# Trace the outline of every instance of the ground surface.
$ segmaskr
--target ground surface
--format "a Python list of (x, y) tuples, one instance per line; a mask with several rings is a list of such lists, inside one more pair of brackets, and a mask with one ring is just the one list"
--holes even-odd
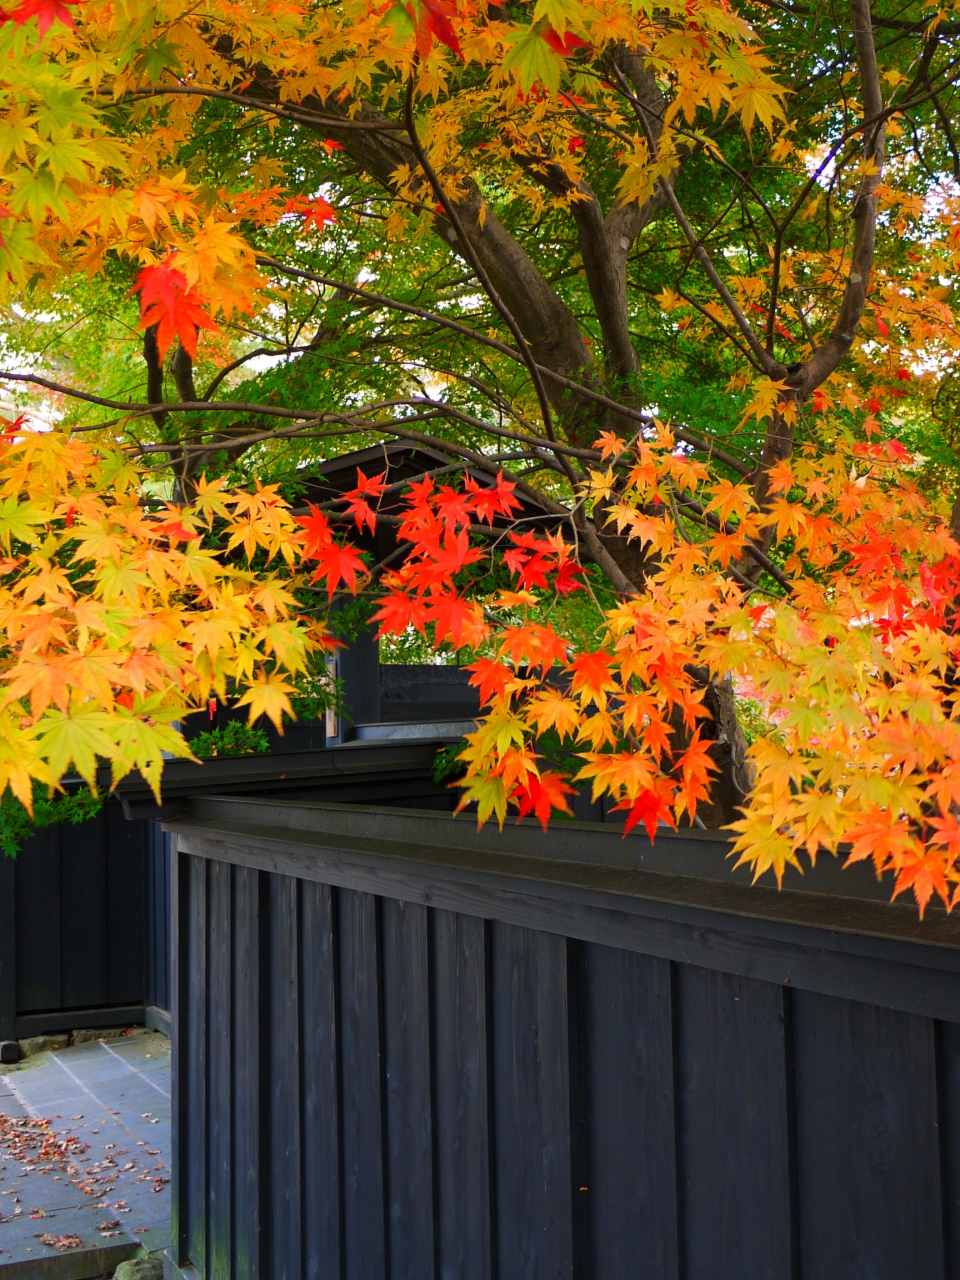
[(170, 1043), (164, 1036), (146, 1032), (106, 1043), (94, 1042), (47, 1053), (0, 1074), (0, 1279), (11, 1280), (79, 1280), (109, 1272), (142, 1245), (150, 1251), (165, 1247), (169, 1239), (170, 1115)]

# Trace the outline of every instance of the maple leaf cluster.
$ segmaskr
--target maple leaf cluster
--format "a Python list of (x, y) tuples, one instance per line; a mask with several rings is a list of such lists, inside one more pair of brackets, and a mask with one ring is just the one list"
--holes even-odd
[[(33, 780), (54, 788), (69, 771), (80, 773), (95, 790), (98, 759), (110, 761), (114, 782), (138, 769), (158, 795), (164, 755), (191, 756), (176, 723), (215, 696), (248, 707), (251, 721), (265, 714), (280, 728), (296, 678), (313, 651), (332, 643), (322, 624), (299, 618), (290, 570), (299, 560), (302, 539), (291, 513), (270, 485), (249, 493), (230, 493), (221, 481), (201, 482), (190, 509), (147, 502), (140, 470), (118, 450), (101, 450), (57, 431), (32, 432), (10, 423), (0, 446), (0, 616), (6, 640), (0, 672), (0, 785), (32, 810)], [(259, 556), (257, 572), (247, 566)]]
[[(532, 812), (546, 825), (552, 812), (569, 812), (567, 796), (583, 783), (625, 815), (625, 830), (642, 823), (652, 839), (660, 825), (692, 824), (717, 771), (704, 693), (710, 680), (747, 679), (779, 731), (749, 748), (754, 787), (735, 830), (734, 852), (759, 875), (771, 869), (780, 882), (787, 867), (843, 850), (849, 862), (871, 857), (879, 874), (893, 872), (895, 894), (912, 889), (922, 911), (935, 893), (950, 907), (960, 898), (960, 735), (956, 697), (960, 548), (915, 488), (910, 454), (897, 441), (849, 447), (819, 458), (809, 449), (774, 470), (770, 509), (758, 509), (745, 482), (714, 481), (706, 467), (678, 451), (670, 429), (661, 427), (657, 438), (616, 449), (616, 469), (593, 472), (593, 496), (606, 501), (609, 521), (655, 554), (659, 567), (638, 593), (605, 613), (606, 641), (596, 648), (580, 647), (543, 620), (548, 599), (581, 588), (583, 570), (560, 534), (509, 534), (504, 560), (517, 586), (479, 600), (475, 590), (488, 558), (467, 532), (494, 513), (509, 516), (516, 503), (508, 481), (493, 489), (435, 487), (430, 479), (412, 486), (401, 532), (413, 549), (402, 568), (385, 576), (380, 635), (429, 630), (432, 642), (474, 652), (471, 681), (480, 691), (485, 716), (460, 755), (467, 768), (460, 805), (476, 804), (479, 821)], [(750, 599), (725, 569), (749, 561), (751, 547), (767, 527), (792, 545), (784, 563), (784, 596)], [(546, 734), (555, 734), (579, 760), (578, 770), (565, 774), (549, 767), (538, 746)], [(697, 495), (703, 516), (699, 538), (692, 539), (678, 512)]]
[[(549, 622), (546, 605), (586, 587), (586, 574), (562, 528), (518, 532), (516, 486), (503, 476), (449, 486), (426, 477), (407, 486), (397, 530), (409, 553), (377, 586), (381, 636), (416, 630), (467, 659), (485, 711), (464, 745), (461, 807), (475, 803), (479, 821), (569, 812), (568, 797), (584, 784), (624, 816), (625, 830), (694, 823), (717, 769), (705, 693), (711, 681), (747, 679), (779, 730), (750, 747), (753, 788), (734, 829), (736, 854), (758, 874), (843, 850), (849, 862), (869, 858), (924, 908), (935, 893), (950, 907), (960, 896), (960, 729), (955, 674), (960, 664), (960, 548), (914, 486), (911, 455), (896, 441), (846, 446), (824, 457), (807, 448), (772, 470), (770, 504), (757, 508), (748, 483), (719, 480), (681, 450), (663, 424), (654, 438), (596, 442), (609, 463), (591, 473), (593, 500), (604, 504), (607, 521), (653, 554), (657, 566), (637, 593), (605, 611), (599, 644), (578, 645)], [(0, 676), (0, 782), (29, 807), (34, 779), (53, 788), (71, 768), (95, 785), (97, 757), (111, 761), (114, 782), (137, 768), (158, 793), (164, 753), (190, 756), (174, 722), (212, 697), (229, 698), (278, 724), (291, 712), (289, 695), (311, 652), (332, 644), (323, 619), (307, 619), (294, 594), (308, 577), (334, 593), (361, 589), (370, 572), (347, 534), (374, 525), (387, 488), (384, 477), (359, 474), (334, 520), (316, 507), (298, 518), (271, 485), (243, 494), (201, 479), (189, 507), (146, 502), (140, 467), (122, 454), (55, 431), (31, 432), (10, 422), (0, 447), (0, 613), (7, 640)], [(747, 562), (765, 528), (784, 543), (782, 596), (747, 595), (726, 569)], [(541, 746), (549, 735), (563, 743), (575, 767), (555, 768)], [(490, 588), (492, 558), (501, 562), (513, 585)], [(702, 517), (697, 537), (679, 513), (695, 502)]]

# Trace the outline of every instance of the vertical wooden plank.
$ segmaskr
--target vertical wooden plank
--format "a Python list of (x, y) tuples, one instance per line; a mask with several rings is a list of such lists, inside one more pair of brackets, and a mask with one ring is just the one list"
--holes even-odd
[(587, 1058), (588, 1151), (586, 1191), (575, 1188), (574, 1195), (585, 1194), (589, 1208), (589, 1280), (677, 1280), (678, 1257), (671, 967), (670, 962), (594, 944), (584, 947), (584, 1015)]
[(433, 930), (433, 995), (435, 1014), (435, 1126), (438, 1272), (441, 1280), (492, 1280), (491, 1179), (487, 1063), (488, 1051), (486, 927), (483, 920), (443, 910), (431, 911)]
[(145, 982), (145, 1002), (166, 1010), (170, 1010), (170, 952), (169, 929), (170, 891), (169, 887), (170, 871), (169, 837), (157, 823), (147, 823), (147, 867), (146, 871), (147, 951)]
[(569, 1135), (572, 1256), (572, 1280), (591, 1280), (590, 1166), (589, 1158), (590, 1142), (589, 1056), (587, 1014), (588, 998), (587, 967), (587, 949), (583, 941), (567, 938), (567, 1027), (569, 1078)]
[(801, 1268), (804, 1280), (841, 1280), (861, 1276), (876, 1280), (940, 1280), (944, 1275), (943, 1234), (934, 1026), (931, 1020), (869, 1005), (806, 992), (793, 993)]
[(301, 942), (303, 1102), (303, 1203), (304, 1273), (307, 1280), (341, 1280), (340, 1109), (339, 1102), (339, 1039), (337, 1029), (337, 942), (333, 893), (330, 886), (312, 882), (301, 883)]
[(16, 1011), (19, 1016), (33, 1012), (62, 1008), (61, 967), (60, 825), (55, 825), (39, 831), (27, 841), (18, 853), (15, 882), (16, 904)]
[(189, 1143), (188, 1105), (189, 1097), (189, 1026), (187, 996), (190, 957), (189, 950), (189, 901), (190, 879), (186, 856), (177, 851), (174, 840), (171, 856), (171, 904), (170, 927), (172, 965), (171, 970), (171, 1141), (172, 1161), (171, 1184), (171, 1242), (175, 1263), (182, 1266), (189, 1261), (187, 1249), (187, 1198), (188, 1192), (187, 1159)]
[(270, 986), (269, 990), (270, 1102), (270, 1187), (271, 1203), (270, 1244), (272, 1280), (301, 1280), (301, 1196), (299, 984), (298, 881), (292, 877), (272, 873), (269, 877), (270, 911)]
[(372, 894), (338, 890), (339, 948), (340, 952), (341, 1066), (343, 1123), (343, 1207), (345, 1280), (383, 1280), (387, 1274), (387, 1225), (385, 1221), (379, 939), (377, 902)]
[(209, 1162), (208, 1261), (207, 1280), (230, 1280), (232, 1269), (232, 1179), (233, 1175), (232, 1102), (233, 1013), (232, 1006), (232, 868), (227, 862), (212, 861), (209, 866), (209, 1081), (208, 1098), (209, 1120)]
[(428, 915), (426, 907), (386, 898), (381, 903), (382, 922), (387, 1152), (387, 1197), (389, 1220), (389, 1273), (392, 1280), (420, 1280), (434, 1275), (434, 1227), (430, 1037), (430, 995), (428, 953)]
[(234, 1242), (234, 1280), (259, 1280), (267, 1273), (262, 1265), (262, 1203), (265, 1193), (262, 1165), (262, 1131), (266, 1109), (262, 1095), (265, 1072), (262, 1066), (266, 1051), (263, 1020), (261, 1015), (264, 917), (262, 911), (265, 878), (257, 870), (236, 866), (233, 875), (234, 976), (233, 981), (234, 1033), (236, 1051), (233, 1058)]
[(563, 937), (494, 922), (491, 929), (496, 1211), (499, 1280), (571, 1280), (573, 1270), (570, 1165), (570, 1124), (567, 1025), (567, 943)]
[(61, 1007), (65, 1009), (101, 1006), (107, 1003), (106, 960), (106, 814), (102, 810), (96, 817), (80, 824), (60, 823), (61, 963)]
[(945, 1242), (945, 1265), (946, 1275), (954, 1278), (960, 1276), (960, 1024), (942, 1023), (937, 1026), (938, 1046), (938, 1090), (940, 1105), (941, 1143), (941, 1162), (943, 1187)]
[(775, 985), (684, 965), (678, 966), (677, 1051), (682, 1196), (682, 1267), (687, 1280), (790, 1280), (794, 1267), (790, 1129), (783, 989)]
[(0, 850), (0, 1041), (15, 1039), (16, 997), (16, 877), (17, 865), (15, 859), (5, 856)]
[(187, 963), (185, 973), (181, 973), (181, 993), (186, 999), (187, 1046), (186, 1057), (186, 1115), (180, 1138), (186, 1142), (185, 1194), (183, 1201), (186, 1223), (186, 1249), (189, 1259), (201, 1274), (205, 1273), (207, 1261), (207, 1177), (209, 1136), (207, 1099), (209, 1030), (208, 1023), (208, 862), (201, 857), (188, 857), (187, 862), (189, 885)]
[(143, 821), (127, 821), (118, 801), (107, 802), (103, 811), (105, 935), (105, 1004), (145, 1004), (145, 981), (147, 934), (146, 899), (147, 845), (151, 825)]

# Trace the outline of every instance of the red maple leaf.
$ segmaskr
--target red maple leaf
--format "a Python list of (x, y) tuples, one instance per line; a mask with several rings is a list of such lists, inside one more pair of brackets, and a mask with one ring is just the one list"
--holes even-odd
[(466, 668), (472, 672), (469, 680), (470, 684), (479, 688), (481, 704), (488, 705), (496, 696), (502, 696), (508, 683), (514, 679), (514, 674), (510, 668), (488, 658), (481, 658)]
[(366, 498), (380, 499), (387, 486), (383, 482), (384, 473), (379, 473), (376, 477), (369, 478), (357, 467), (357, 488), (346, 492), (347, 506), (347, 513), (353, 515), (358, 529), (362, 531), (363, 525), (367, 525), (371, 533), (376, 530), (376, 516)]
[(527, 661), (530, 666), (538, 666), (545, 670), (556, 662), (565, 663), (570, 642), (557, 634), (549, 624), (526, 623), (522, 626), (505, 628), (500, 633), (500, 648), (502, 656), (507, 656), (516, 663)]
[(449, 20), (456, 15), (455, 6), (443, 0), (411, 0), (405, 6), (414, 24), (418, 50), (422, 58), (429, 54), (434, 37), (453, 51), (457, 56), (463, 58), (458, 39)]
[(37, 16), (39, 37), (43, 37), (55, 20), (75, 30), (75, 24), (67, 6), (76, 4), (80, 0), (23, 0), (9, 13), (0, 12), (0, 25), (11, 19), (19, 27), (35, 16)]
[(570, 31), (565, 32), (562, 36), (554, 30), (550, 25), (540, 32), (541, 38), (557, 52), (566, 57), (577, 50), (591, 48), (590, 44), (578, 37)]
[(718, 771), (718, 767), (709, 754), (712, 744), (709, 740), (701, 739), (699, 729), (692, 734), (688, 749), (678, 758), (677, 765), (681, 769), (682, 779), (680, 798), (684, 807), (692, 818), (695, 814), (698, 801), (708, 799), (710, 774)]
[(305, 202), (303, 211), (303, 224), (305, 229), (313, 225), (322, 230), (325, 225), (336, 221), (336, 212), (332, 205), (321, 196)]
[(428, 603), (428, 620), (435, 624), (435, 641), (437, 645), (449, 637), (456, 647), (475, 646), (484, 640), (490, 629), (481, 620), (477, 606), (460, 596), (452, 593), (432, 598)]
[(196, 531), (184, 525), (178, 518), (161, 524), (154, 525), (153, 532), (160, 536), (166, 537), (173, 543), (181, 541), (189, 542), (200, 536)]
[(552, 812), (554, 810), (570, 815), (572, 812), (566, 800), (566, 795), (576, 794), (576, 789), (568, 784), (563, 776), (546, 770), (538, 777), (532, 773), (528, 775), (525, 783), (518, 785), (510, 797), (519, 804), (518, 823), (532, 811), (540, 821), (545, 832)]
[(6, 419), (0, 418), (0, 425), (2, 428), (0, 435), (5, 436), (10, 435), (14, 435), (19, 428), (25, 425), (27, 418), (25, 414), (21, 413), (12, 421)]
[(514, 495), (515, 483), (505, 480), (502, 472), (498, 472), (495, 486), (482, 485), (469, 476), (465, 479), (465, 487), (471, 496), (471, 504), (479, 520), (492, 524), (496, 515), (509, 516), (512, 512), (520, 509), (522, 505)]
[(584, 569), (569, 558), (560, 563), (554, 583), (554, 588), (558, 594), (563, 595), (569, 594), (575, 591), (585, 589), (585, 584), (576, 580), (576, 575), (584, 575)]
[(327, 546), (318, 549), (313, 557), (319, 562), (311, 578), (313, 582), (325, 579), (329, 598), (333, 595), (342, 580), (352, 594), (356, 592), (356, 577), (367, 572), (366, 565), (358, 552), (351, 547), (341, 545), (331, 540)]
[(424, 585), (440, 585), (446, 583), (460, 570), (482, 558), (484, 553), (478, 548), (471, 547), (466, 531), (460, 531), (457, 535), (446, 534), (441, 545), (436, 539), (424, 539), (425, 559), (420, 571), (420, 578)]
[(447, 527), (454, 527), (458, 525), (469, 525), (471, 521), (471, 511), (472, 503), (469, 495), (461, 491), (455, 490), (449, 486), (442, 486), (433, 501), (435, 509), (439, 517)]
[(296, 517), (296, 522), (305, 530), (303, 558), (313, 559), (330, 545), (332, 538), (327, 517), (312, 504), (309, 503), (310, 515), (305, 517)]
[(517, 576), (520, 586), (524, 589), (529, 589), (533, 587), (546, 587), (546, 574), (553, 566), (541, 553), (530, 555), (518, 550), (510, 550), (504, 556), (504, 562), (513, 574)]
[(890, 568), (901, 569), (903, 565), (901, 554), (891, 538), (872, 532), (865, 540), (850, 549), (851, 559), (864, 575), (881, 574)]
[(131, 292), (140, 292), (141, 318), (139, 327), (143, 329), (156, 325), (158, 354), (162, 361), (176, 335), (191, 358), (195, 357), (199, 329), (216, 330), (216, 325), (204, 309), (205, 299), (188, 285), (185, 275), (172, 265), (172, 255), (162, 263), (142, 269)]
[(389, 593), (382, 601), (380, 607), (374, 616), (374, 621), (380, 621), (381, 625), (378, 637), (401, 634), (412, 626), (422, 634), (426, 623), (426, 605), (424, 601), (399, 591)]
[(676, 830), (676, 822), (669, 806), (673, 798), (673, 788), (666, 779), (659, 779), (654, 788), (643, 790), (632, 802), (628, 797), (612, 808), (616, 810), (628, 810), (624, 828), (624, 835), (628, 834), (633, 827), (642, 822), (646, 829), (650, 840), (654, 840), (660, 820)]

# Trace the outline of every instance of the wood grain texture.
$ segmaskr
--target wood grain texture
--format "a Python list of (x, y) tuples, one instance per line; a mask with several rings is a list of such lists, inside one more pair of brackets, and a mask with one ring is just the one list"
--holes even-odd
[(181, 1027), (186, 1036), (185, 1068), (186, 1076), (185, 1116), (179, 1130), (181, 1136), (190, 1134), (187, 1150), (183, 1204), (185, 1223), (185, 1246), (188, 1259), (203, 1273), (207, 1264), (208, 1151), (209, 1147), (208, 1111), (209, 1029), (208, 1013), (210, 994), (208, 963), (209, 920), (208, 915), (208, 891), (209, 863), (204, 859), (189, 858), (186, 869), (189, 880), (186, 927), (188, 934), (181, 973), (180, 997), (186, 1003)]
[(960, 945), (920, 945), (913, 939), (883, 936), (884, 930), (903, 924), (903, 914), (875, 903), (826, 902), (838, 924), (833, 929), (817, 918), (817, 905), (808, 904), (809, 922), (751, 917), (738, 885), (729, 912), (722, 907), (728, 897), (723, 886), (680, 876), (649, 875), (601, 867), (529, 862), (521, 871), (518, 858), (498, 858), (446, 850), (423, 850), (426, 861), (378, 855), (373, 841), (365, 850), (311, 847), (307, 833), (282, 831), (283, 840), (232, 833), (223, 837), (177, 823), (188, 851), (351, 889), (424, 904), (706, 968), (839, 997), (877, 1002), (908, 1012), (960, 1022)]
[(36, 833), (19, 852), (16, 867), (16, 1007), (18, 1015), (62, 1008), (61, 963), (60, 827), (50, 827)]
[(387, 1224), (385, 1205), (383, 1066), (379, 916), (378, 904), (373, 895), (342, 891), (338, 894), (342, 1073), (343, 1153), (344, 1280), (385, 1280), (387, 1273)]
[(105, 1005), (107, 988), (106, 885), (105, 877), (106, 813), (102, 810), (94, 819), (82, 824), (60, 824), (61, 970), (60, 986), (62, 1006), (66, 1009)]
[(683, 1276), (690, 1280), (792, 1280), (794, 1269), (788, 1071), (782, 988), (690, 966), (678, 967), (676, 1079), (678, 1094)]
[(17, 1009), (16, 964), (16, 864), (14, 860), (0, 855), (0, 1040), (11, 1040), (15, 1038), (15, 1024)]
[(143, 1008), (145, 993), (145, 856), (152, 823), (126, 823), (119, 805), (108, 805), (94, 818), (82, 824), (61, 824), (38, 831), (24, 844), (15, 861), (3, 859), (9, 866), (5, 906), (8, 916), (5, 945), (14, 949), (2, 987), (13, 991), (15, 1026), (7, 1028), (7, 1038), (86, 1027), (115, 1026), (109, 1010)]
[(878, 1280), (940, 1280), (944, 1276), (943, 1217), (934, 1026), (930, 1021), (856, 1002), (829, 1000), (807, 993), (794, 993), (794, 1019), (800, 1247), (803, 1280), (841, 1280), (860, 1276)]
[[(144, 822), (127, 822), (119, 803), (109, 802), (102, 812), (104, 848), (103, 871), (105, 945), (105, 985), (102, 1003), (106, 1005), (146, 1003), (146, 961), (148, 934), (147, 911), (147, 847), (155, 824)], [(73, 829), (82, 832), (86, 823)]]
[(144, 979), (144, 1003), (167, 1011), (171, 1010), (170, 972), (171, 952), (170, 929), (170, 884), (171, 872), (170, 835), (164, 832), (158, 823), (145, 823), (146, 829), (146, 955)]
[(170, 989), (172, 1015), (171, 1032), (171, 1257), (175, 1264), (187, 1263), (187, 1225), (188, 1161), (192, 1141), (187, 1125), (190, 1065), (187, 1054), (189, 1039), (186, 992), (189, 960), (189, 857), (178, 852), (176, 837), (171, 837), (170, 892), (171, 896), (170, 935), (171, 958)]
[(381, 905), (383, 961), (383, 1008), (387, 1150), (386, 1155), (389, 1232), (389, 1274), (392, 1280), (419, 1280), (434, 1274), (434, 1210), (432, 1088), (430, 1017), (431, 1012), (428, 945), (428, 912), (422, 905), (386, 900)]
[(583, 1185), (589, 1208), (589, 1275), (592, 1280), (616, 1280), (628, 1274), (638, 1280), (676, 1280), (678, 1271), (677, 1175), (675, 1145), (674, 1053), (671, 966), (667, 961), (589, 944), (584, 951), (584, 1040), (587, 1055), (588, 1137), (588, 1167)]
[(940, 1106), (941, 1165), (943, 1182), (945, 1271), (949, 1278), (960, 1276), (960, 1024), (944, 1023), (935, 1027), (938, 1052), (938, 1091)]
[(342, 1264), (342, 1216), (339, 1066), (337, 940), (334, 891), (327, 886), (301, 882), (301, 960), (303, 1104), (303, 1216), (305, 1280), (340, 1280)]
[(301, 1076), (299, 1010), (300, 1003), (299, 928), (299, 882), (286, 877), (269, 876), (269, 935), (270, 939), (269, 1012), (269, 1067), (270, 1089), (269, 1134), (270, 1241), (269, 1250), (271, 1280), (300, 1280), (302, 1267), (301, 1246)]
[(209, 1084), (207, 1101), (209, 1133), (208, 1188), (208, 1280), (232, 1280), (233, 1202), (233, 1143), (232, 1122), (233, 1098), (234, 1016), (232, 996), (232, 919), (233, 913), (232, 868), (228, 863), (212, 862), (209, 867), (208, 895), (209, 929), (208, 946), (209, 970)]
[(262, 1172), (264, 1140), (268, 1114), (261, 1095), (268, 1077), (266, 1020), (263, 1014), (269, 970), (265, 935), (267, 922), (266, 879), (260, 873), (244, 867), (235, 867), (233, 885), (233, 1003), (234, 1015), (233, 1110), (234, 1280), (259, 1280), (266, 1272), (262, 1224), (266, 1216), (267, 1181)]
[(488, 1066), (489, 1037), (487, 967), (487, 928), (482, 920), (442, 910), (433, 911), (433, 992), (435, 1027), (435, 1127), (438, 1272), (441, 1280), (492, 1280), (492, 1250), (489, 1073)]
[(505, 1280), (571, 1280), (573, 1272), (572, 1210), (571, 1203), (569, 1071), (567, 1032), (567, 940), (556, 935), (495, 924), (492, 930), (493, 1087), (494, 1107), (498, 1276)]
[[(185, 1029), (176, 1111), (185, 1187), (193, 1171), (208, 1169), (207, 1269), (183, 1248), (179, 1259), (217, 1273), (215, 1165), (224, 1158), (214, 1099), (215, 1049), (204, 1059), (191, 1037), (218, 1034), (223, 974), (197, 932), (206, 920), (208, 948), (232, 945), (233, 1275), (245, 1280), (301, 1275), (316, 1280), (795, 1280), (945, 1280), (960, 1272), (960, 1028), (896, 1010), (909, 983), (960, 983), (952, 960), (933, 945), (921, 965), (913, 943), (724, 915), (569, 885), (567, 870), (544, 865), (539, 877), (503, 876), (424, 863), (405, 882), (396, 858), (379, 856), (374, 842), (351, 862), (301, 859), (297, 876), (247, 867), (248, 846), (238, 843), (229, 921), (208, 854), (222, 842), (189, 859), (185, 983), (177, 1027)], [(782, 974), (829, 974), (830, 993), (761, 980), (784, 963)], [(863, 983), (870, 964), (874, 991), (886, 991), (890, 1006), (873, 1008), (837, 996)], [(678, 956), (707, 955), (704, 966), (676, 961)], [(887, 992), (884, 971), (899, 974)]]

